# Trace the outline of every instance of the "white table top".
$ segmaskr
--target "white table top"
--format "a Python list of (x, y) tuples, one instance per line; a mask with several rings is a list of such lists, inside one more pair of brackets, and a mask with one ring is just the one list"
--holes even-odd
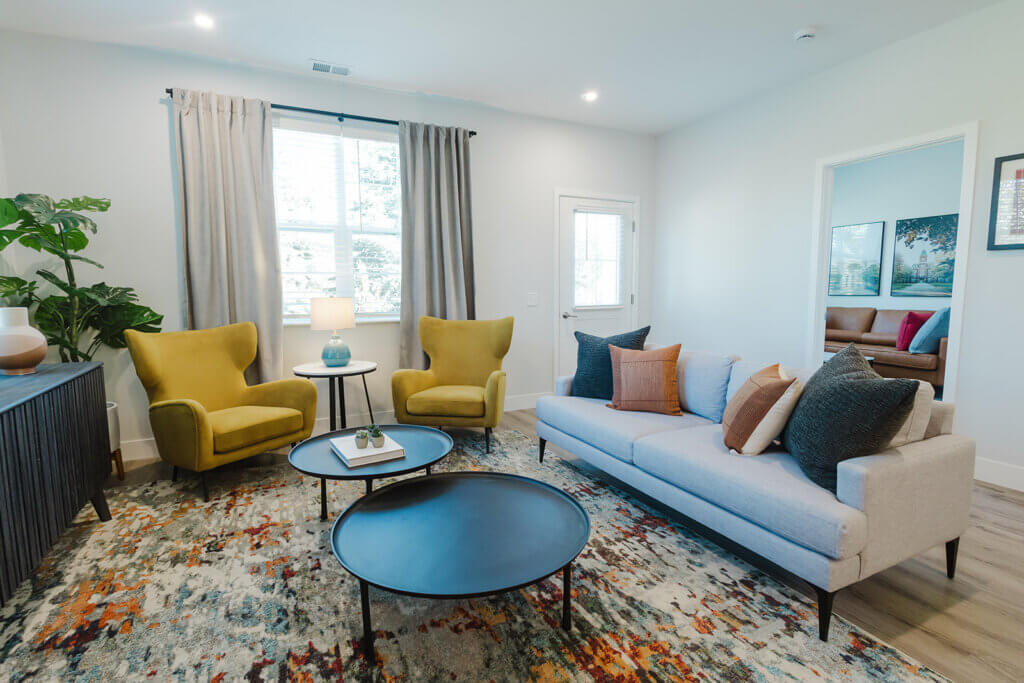
[(358, 360), (352, 360), (345, 366), (332, 367), (326, 366), (322, 361), (302, 364), (293, 367), (293, 374), (304, 377), (327, 377), (360, 375), (375, 371), (377, 367), (377, 362)]

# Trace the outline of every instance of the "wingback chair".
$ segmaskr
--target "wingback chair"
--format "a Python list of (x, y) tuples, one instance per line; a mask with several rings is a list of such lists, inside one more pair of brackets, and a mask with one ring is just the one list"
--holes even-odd
[(255, 359), (257, 348), (257, 330), (253, 323), (246, 322), (202, 330), (161, 333), (145, 333), (129, 330), (124, 335), (138, 375), (148, 395), (150, 421), (160, 457), (172, 465), (174, 480), (180, 468), (200, 473), (205, 500), (210, 500), (204, 473), (211, 469), (308, 438), (312, 432), (316, 414), (317, 390), (310, 380), (294, 378), (248, 386), (242, 373)]
[(431, 426), (470, 427), (484, 428), (486, 449), (489, 453), (491, 431), (499, 422), (503, 413), (507, 374), (500, 368), (510, 346), (513, 328), (513, 317), (491, 320), (453, 321), (424, 316), (419, 319), (419, 333), (422, 347), (430, 359), (429, 370), (400, 369), (393, 374), (391, 380), (396, 420), (401, 423)]

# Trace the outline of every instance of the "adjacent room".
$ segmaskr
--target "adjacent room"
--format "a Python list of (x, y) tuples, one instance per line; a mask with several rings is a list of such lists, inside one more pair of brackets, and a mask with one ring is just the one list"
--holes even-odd
[(1020, 0), (706, 3), (687, 0), (339, 4), (326, 1), (170, 3), (7, 0), (0, 10), (0, 681), (346, 681), (1018, 681), (1024, 679), (1024, 450), (1024, 367), (1007, 348), (1024, 335), (1024, 131), (1017, 82), (1024, 8)]

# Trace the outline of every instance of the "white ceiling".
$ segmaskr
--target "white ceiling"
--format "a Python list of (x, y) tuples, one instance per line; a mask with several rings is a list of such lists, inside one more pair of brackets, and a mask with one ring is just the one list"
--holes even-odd
[[(660, 132), (774, 86), (805, 76), (996, 2), (994, 0), (597, 0), (268, 0), (3, 0), (0, 4), (0, 27), (121, 44), (152, 47), (286, 70), (307, 71), (312, 56), (350, 66), (352, 82), (472, 100), (508, 110), (637, 131)], [(793, 32), (809, 24), (819, 26), (819, 37), (811, 43), (794, 43)], [(215, 18), (217, 27), (208, 33), (193, 26), (192, 15), (203, 10)], [(579, 96), (586, 89), (599, 89), (600, 100), (588, 106)]]

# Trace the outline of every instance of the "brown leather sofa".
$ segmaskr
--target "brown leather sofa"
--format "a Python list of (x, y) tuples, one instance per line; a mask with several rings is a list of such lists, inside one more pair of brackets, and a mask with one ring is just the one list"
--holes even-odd
[(937, 388), (943, 386), (946, 362), (947, 338), (941, 338), (937, 354), (914, 354), (896, 349), (897, 335), (900, 324), (909, 310), (879, 310), (868, 308), (829, 307), (827, 311), (824, 351), (837, 352), (853, 341), (865, 356), (873, 357), (872, 365), (878, 373), (884, 377), (907, 378), (927, 381)]

